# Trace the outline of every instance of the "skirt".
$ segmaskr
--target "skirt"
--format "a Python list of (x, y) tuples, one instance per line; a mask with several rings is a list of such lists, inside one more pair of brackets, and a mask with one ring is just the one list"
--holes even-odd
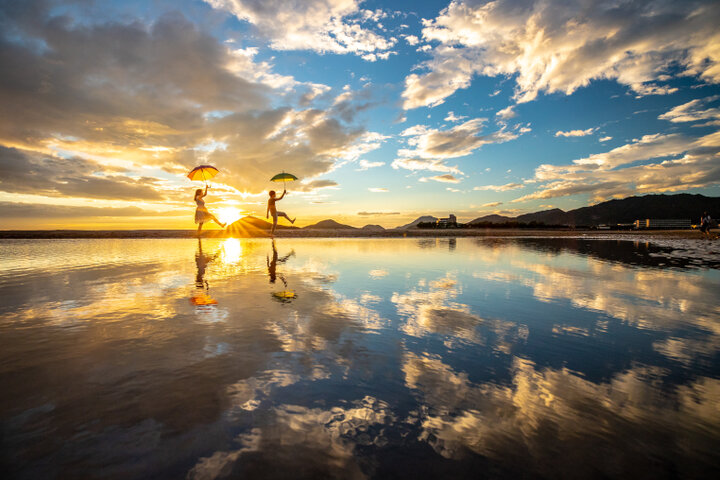
[(196, 210), (195, 215), (195, 224), (204, 223), (211, 221), (213, 217), (212, 216), (206, 208), (202, 207), (198, 207)]

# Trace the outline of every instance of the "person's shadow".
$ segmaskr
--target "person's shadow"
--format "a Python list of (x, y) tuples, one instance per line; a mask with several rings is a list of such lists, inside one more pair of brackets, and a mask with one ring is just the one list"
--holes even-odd
[(202, 240), (198, 237), (198, 249), (195, 255), (195, 259), (197, 270), (195, 282), (196, 292), (191, 298), (191, 302), (196, 305), (210, 305), (215, 304), (218, 302), (209, 295), (209, 285), (206, 279), (204, 278), (208, 264), (215, 260), (220, 253), (219, 249), (215, 254), (207, 254), (203, 252), (202, 244)]
[(269, 278), (269, 283), (275, 284), (277, 278), (279, 277), (285, 287), (284, 291), (272, 293), (273, 297), (282, 301), (288, 301), (297, 297), (293, 291), (287, 290), (288, 285), (285, 276), (281, 273), (277, 273), (277, 267), (278, 263), (282, 264), (295, 254), (294, 250), (282, 257), (279, 257), (274, 238), (271, 242), (272, 246), (272, 261), (269, 256), (266, 256), (266, 260)]

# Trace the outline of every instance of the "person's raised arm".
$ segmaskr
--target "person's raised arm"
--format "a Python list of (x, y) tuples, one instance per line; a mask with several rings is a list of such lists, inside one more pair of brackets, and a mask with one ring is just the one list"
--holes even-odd
[(286, 190), (284, 188), (282, 195), (278, 198), (277, 199), (277, 200), (281, 200), (285, 195), (286, 194)]
[(204, 191), (203, 197), (207, 195), (208, 190), (208, 186), (206, 183), (206, 187), (205, 192)]

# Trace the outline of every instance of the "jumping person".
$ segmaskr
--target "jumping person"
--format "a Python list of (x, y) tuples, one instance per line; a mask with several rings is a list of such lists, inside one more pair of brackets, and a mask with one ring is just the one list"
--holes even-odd
[(222, 228), (225, 228), (226, 224), (222, 223), (212, 214), (207, 209), (203, 199), (207, 194), (208, 186), (206, 185), (205, 193), (202, 189), (196, 189), (194, 200), (197, 205), (195, 216), (195, 221), (198, 225), (198, 235), (201, 233), (202, 227), (205, 222), (213, 221)]
[(269, 191), (269, 196), (266, 214), (266, 219), (270, 213), (273, 217), (273, 224), (271, 232), (273, 236), (277, 225), (278, 217), (279, 216), (285, 217), (292, 224), (294, 224), (295, 219), (290, 219), (286, 213), (277, 211), (275, 203), (282, 199), (286, 193), (285, 189), (280, 197), (276, 198), (276, 192), (273, 190)]

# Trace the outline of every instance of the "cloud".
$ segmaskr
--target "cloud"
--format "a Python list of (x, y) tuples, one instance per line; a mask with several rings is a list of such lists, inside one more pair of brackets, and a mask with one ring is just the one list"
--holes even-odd
[(720, 184), (720, 132), (715, 132), (702, 137), (694, 138), (679, 134), (663, 134), (647, 135), (630, 143), (605, 152), (574, 160), (571, 165), (541, 165), (536, 168), (533, 181), (541, 184), (535, 192), (513, 200), (518, 203), (527, 200), (552, 198), (582, 194), (591, 194), (592, 201), (601, 201), (610, 198), (646, 193), (674, 192)]
[(703, 99), (695, 99), (691, 101), (673, 108), (669, 111), (659, 116), (658, 119), (667, 120), (674, 123), (695, 122), (703, 120), (707, 120), (720, 121), (720, 107), (705, 108), (708, 103), (718, 100), (720, 96), (716, 95), (715, 96), (707, 97)]
[[(352, 125), (356, 114), (370, 103), (370, 91), (350, 92), (347, 98), (325, 110), (309, 107), (315, 98), (327, 96), (329, 87), (275, 74), (270, 63), (255, 61), (257, 50), (219, 42), (180, 14), (170, 14), (150, 22), (109, 20), (94, 24), (67, 17), (59, 18), (43, 8), (34, 9), (30, 3), (22, 3), (0, 18), (0, 53), (5, 73), (0, 78), (0, 102), (14, 114), (0, 117), (1, 190), (12, 193), (153, 202), (167, 203), (178, 198), (185, 172), (199, 163), (212, 163), (220, 169), (216, 192), (255, 194), (266, 190), (268, 177), (284, 169), (306, 179), (316, 178), (379, 147), (389, 137)], [(306, 192), (338, 184), (329, 179), (297, 187)], [(178, 176), (170, 181), (166, 172)]]
[(710, 83), (720, 82), (720, 53), (716, 47), (720, 42), (720, 34), (716, 27), (720, 20), (720, 5), (713, 0), (700, 0), (696, 2), (666, 2), (662, 0), (639, 2), (581, 0), (570, 3), (558, 0), (519, 3), (513, 0), (498, 0), (491, 2), (455, 0), (434, 19), (424, 21), (423, 40), (438, 42), (431, 59), (419, 65), (427, 73), (409, 75), (405, 80), (404, 109), (438, 105), (457, 90), (468, 87), (474, 75), (514, 77), (515, 81), (515, 98), (519, 103), (531, 101), (541, 92), (570, 94), (594, 80), (611, 79), (629, 87), (638, 95), (669, 94), (678, 89), (661, 83), (675, 77), (694, 75)]
[(411, 148), (399, 149), (398, 154), (400, 158), (391, 163), (394, 168), (403, 168), (411, 170), (420, 170), (443, 171), (450, 173), (462, 173), (455, 167), (451, 167), (445, 164), (443, 160), (467, 156), (485, 144), (502, 143), (517, 138), (519, 134), (502, 128), (492, 133), (485, 135), (480, 134), (487, 119), (483, 118), (476, 118), (444, 130), (435, 129), (422, 125), (417, 125), (408, 128), (401, 133), (402, 136), (409, 137), (408, 144)]
[(418, 37), (414, 35), (405, 35), (404, 37), (407, 43), (412, 46), (417, 45), (419, 42), (420, 41)]
[(522, 188), (525, 186), (520, 183), (510, 183), (502, 185), (492, 185), (478, 186), (474, 187), (474, 190), (481, 191), (492, 191), (501, 192), (513, 190)]
[(138, 207), (105, 208), (99, 207), (58, 205), (50, 204), (28, 203), (0, 202), (0, 218), (70, 218), (93, 217), (129, 217), (152, 216), (165, 216), (174, 215), (174, 212), (163, 212), (146, 210)]
[(447, 115), (444, 119), (446, 121), (455, 123), (467, 118), (467, 116), (456, 116), (453, 111), (449, 111)]
[(371, 162), (364, 159), (363, 159), (359, 161), (360, 168), (355, 170), (360, 171), (364, 171), (373, 168), (379, 167), (385, 165), (385, 162), (378, 161), (376, 162)]
[(512, 105), (500, 110), (496, 113), (496, 116), (503, 120), (507, 120), (513, 118), (517, 116), (517, 114), (514, 110), (514, 105)]
[(332, 180), (325, 180), (313, 180), (306, 183), (301, 183), (297, 186), (293, 185), (291, 187), (293, 191), (304, 192), (314, 192), (321, 189), (330, 188), (335, 188), (339, 186), (339, 184)]
[(76, 157), (66, 158), (0, 146), (0, 191), (11, 193), (19, 193), (48, 196), (130, 200), (161, 200), (165, 197), (155, 189), (157, 179), (145, 178), (134, 179), (124, 175), (101, 173), (103, 168), (95, 162)]
[(442, 174), (444, 175), (439, 175), (431, 177), (423, 177), (424, 180), (433, 180), (438, 182), (449, 183), (460, 183), (461, 181), (462, 180), (450, 174)]
[(370, 212), (362, 211), (357, 213), (357, 215), (362, 216), (381, 216), (394, 215), (398, 215), (401, 213), (399, 212)]
[(597, 129), (595, 128), (590, 128), (583, 130), (579, 130), (579, 129), (567, 131), (557, 131), (554, 136), (557, 137), (561, 136), (564, 137), (581, 137), (585, 136), (590, 135)]
[(205, 0), (214, 8), (230, 12), (240, 20), (252, 24), (261, 35), (269, 39), (271, 48), (278, 50), (311, 50), (321, 53), (356, 54), (367, 60), (374, 61), (378, 58), (387, 59), (390, 49), (398, 42), (394, 37), (386, 38), (382, 35), (379, 21), (385, 14), (378, 10), (374, 12), (361, 9), (355, 0), (310, 0), (289, 3), (281, 0)]
[(480, 206), (486, 208), (495, 207), (501, 205), (502, 205), (503, 202), (495, 201), (497, 202), (491, 202), (483, 204)]
[(375, 193), (386, 193), (390, 191), (386, 188), (382, 187), (371, 187), (367, 189), (370, 190), (368, 191)]
[(605, 142), (611, 140), (612, 140), (613, 137), (611, 136), (605, 136), (598, 139), (599, 142)]

